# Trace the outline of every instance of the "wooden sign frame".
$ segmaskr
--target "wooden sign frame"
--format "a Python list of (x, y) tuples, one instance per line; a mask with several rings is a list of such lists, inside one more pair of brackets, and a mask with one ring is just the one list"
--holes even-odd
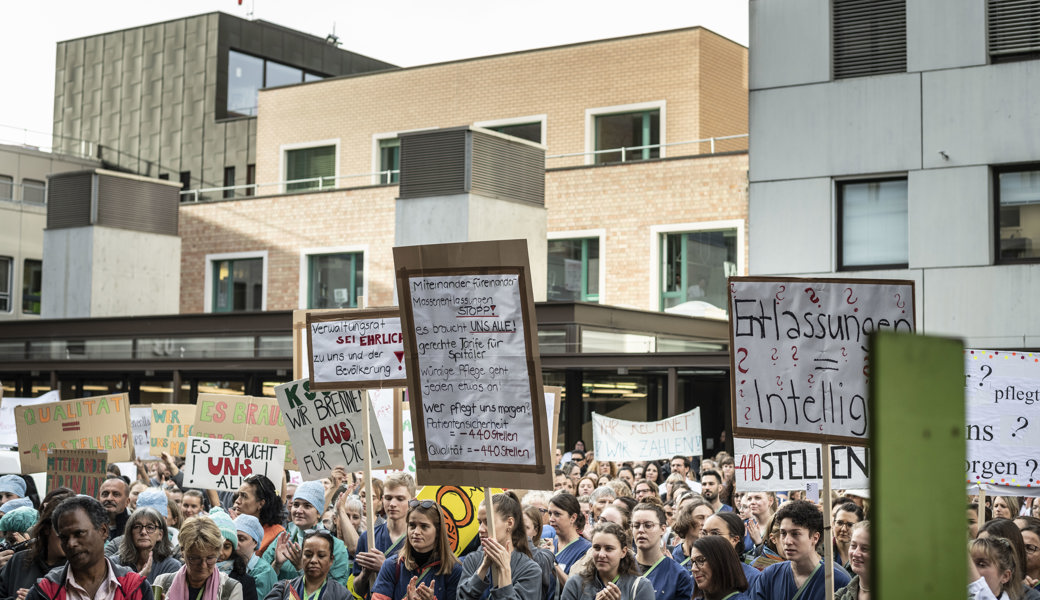
[[(330, 312), (324, 310), (320, 313), (306, 312), (304, 335), (307, 354), (303, 359), (307, 362), (311, 389), (318, 390), (373, 389), (401, 387), (407, 384), (407, 378), (382, 379), (315, 382), (314, 378), (313, 345), (312, 325), (317, 323), (371, 319), (385, 319), (400, 318), (400, 311), (395, 308), (369, 308), (365, 309), (338, 310)], [(407, 356), (407, 348), (402, 341), (403, 350)], [(402, 323), (402, 333), (404, 340), (408, 340), (404, 333)]]

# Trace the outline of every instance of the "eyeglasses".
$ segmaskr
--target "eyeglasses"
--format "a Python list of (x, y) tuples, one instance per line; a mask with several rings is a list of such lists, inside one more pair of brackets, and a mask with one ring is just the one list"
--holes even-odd
[(702, 568), (708, 562), (707, 558), (703, 556), (699, 556), (691, 559), (692, 565), (696, 565), (698, 568)]
[(206, 564), (211, 565), (215, 564), (218, 560), (218, 556), (214, 555), (204, 557), (198, 556), (194, 556), (186, 555), (185, 558), (188, 563), (195, 565), (199, 565), (205, 562)]
[(839, 520), (834, 523), (835, 528), (848, 528), (852, 527), (855, 523), (845, 521), (841, 520)]
[(651, 530), (659, 526), (659, 523), (651, 522), (634, 522), (631, 527), (635, 530)]
[(1040, 551), (1040, 547), (1037, 546), (1032, 544), (1025, 544), (1025, 549), (1028, 554), (1034, 554)]
[(411, 500), (408, 504), (409, 508), (413, 508), (420, 507), (424, 509), (428, 509), (433, 508), (437, 504), (431, 500), (421, 500), (423, 501), (415, 500)]
[(547, 508), (536, 507), (539, 512), (543, 514), (547, 514), (549, 512)]
[(702, 535), (709, 536), (720, 536), (720, 537), (724, 536), (724, 531), (716, 529), (710, 530), (703, 530)]
[(142, 529), (148, 533), (154, 533), (160, 528), (154, 524), (143, 524), (139, 523), (132, 526), (131, 530), (135, 532), (142, 530)]

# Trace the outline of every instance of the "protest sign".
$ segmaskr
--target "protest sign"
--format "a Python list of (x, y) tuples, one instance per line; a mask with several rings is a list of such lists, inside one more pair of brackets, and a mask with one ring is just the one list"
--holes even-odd
[(107, 476), (107, 455), (106, 451), (90, 450), (74, 450), (52, 449), (47, 451), (47, 490), (54, 490), (60, 487), (66, 487), (76, 493), (85, 495), (95, 498), (99, 497), (100, 488)]
[[(808, 483), (822, 484), (823, 474), (821, 445), (815, 444), (774, 440), (750, 439), (736, 437), (734, 441), (734, 456), (736, 489), (745, 492), (772, 492), (805, 489)], [(832, 471), (831, 487), (835, 489), (860, 489), (869, 488), (869, 448), (834, 445), (830, 447)]]
[(132, 460), (133, 441), (130, 437), (130, 415), (128, 397), (125, 393), (19, 407), (15, 411), (19, 451), (22, 473), (44, 472), (47, 465), (47, 450), (51, 448), (62, 449), (108, 450), (108, 461), (119, 462)]
[(150, 455), (159, 457), (164, 451), (173, 456), (182, 457), (186, 455), (188, 437), (192, 436), (192, 425), (195, 420), (196, 406), (185, 404), (151, 404)]
[[(981, 486), (985, 490), (998, 493), (1005, 488), (1040, 488), (1040, 372), (1040, 353), (1017, 352), (968, 349), (964, 351), (965, 363), (966, 426), (967, 444), (966, 475), (968, 484)], [(1010, 490), (1021, 495), (1025, 489)]]
[(61, 400), (57, 389), (46, 393), (36, 398), (28, 398), (6, 397), (0, 399), (0, 447), (15, 447), (18, 443), (15, 413), (16, 407), (55, 402)]
[(361, 390), (320, 391), (311, 389), (307, 378), (275, 386), (275, 395), (285, 419), (286, 426), (296, 454), (298, 467), (304, 480), (319, 480), (328, 476), (334, 466), (344, 466), (348, 472), (363, 469), (366, 445), (371, 453), (373, 468), (387, 468), (392, 464), (374, 412), (369, 410), (370, 432), (370, 444), (364, 444), (362, 429), (362, 416), (363, 402), (367, 402), (367, 395)]
[(291, 443), (277, 399), (273, 398), (222, 394), (200, 393), (196, 405), (196, 411), (192, 429), (193, 436), (245, 441), (286, 446), (286, 460), (288, 464), (295, 464)]
[(130, 406), (131, 431), (134, 447), (134, 457), (143, 460), (151, 455), (151, 421), (152, 417), (151, 406)]
[(655, 460), (679, 455), (684, 456), (703, 456), (701, 425), (699, 407), (688, 412), (655, 422), (626, 421), (592, 413), (594, 450), (597, 460), (621, 462), (635, 460)]
[(285, 446), (225, 439), (202, 438), (193, 436), (188, 438), (188, 452), (184, 468), (184, 487), (236, 492), (244, 479), (253, 474), (264, 475), (271, 480), (276, 490), (280, 489), (285, 463)]
[(912, 333), (915, 329), (914, 310), (914, 282), (899, 280), (808, 279), (748, 277), (731, 277), (730, 284), (732, 419), (734, 434), (750, 438), (787, 439), (823, 443), (865, 445), (868, 434), (867, 382), (868, 338), (873, 331), (889, 330)]
[[(484, 488), (464, 486), (423, 486), (416, 495), (417, 500), (432, 500), (438, 503), (446, 526), (449, 542), (453, 553), (458, 556), (465, 550), (478, 534), (477, 510), (484, 499)], [(492, 494), (501, 493), (501, 489), (496, 488), (491, 490)]]
[(399, 311), (395, 309), (371, 309), (317, 314), (308, 314), (306, 331), (311, 388), (317, 390), (352, 389), (404, 386), (407, 382), (404, 361), (404, 350)]
[(417, 477), (418, 483), (452, 483), (478, 486), (501, 485), (531, 489), (551, 488), (552, 464), (542, 386), (526, 240), (508, 240), (394, 248), (394, 255), (403, 330), (406, 338), (410, 401), (415, 437), (422, 442), (416, 447)]

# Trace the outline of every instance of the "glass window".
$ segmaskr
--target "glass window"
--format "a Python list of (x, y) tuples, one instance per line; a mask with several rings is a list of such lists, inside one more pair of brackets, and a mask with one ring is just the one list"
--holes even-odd
[(247, 165), (246, 184), (253, 187), (245, 188), (245, 195), (250, 196), (255, 195), (256, 191), (255, 185), (256, 181), (256, 165), (254, 164)]
[[(234, 165), (229, 167), (225, 167), (224, 172), (224, 179), (223, 186), (226, 188), (233, 188), (235, 185), (235, 169)], [(225, 189), (223, 192), (223, 198), (233, 198), (235, 195), (235, 189)]]
[(11, 291), (13, 264), (13, 259), (10, 257), (0, 257), (0, 312), (11, 312)]
[(262, 311), (263, 301), (263, 258), (223, 260), (213, 261), (213, 312)]
[(37, 315), (41, 314), (42, 276), (42, 260), (25, 259), (23, 267), (23, 287), (22, 310), (23, 314), (33, 314)]
[(299, 83), (303, 82), (303, 70), (269, 60), (266, 60), (266, 67), (265, 88), (275, 87)]
[(380, 139), (380, 165), (379, 169), (380, 175), (380, 183), (387, 184), (398, 183), (400, 175), (400, 138)]
[(611, 150), (611, 152), (596, 153), (595, 163), (598, 164), (650, 159), (660, 157), (660, 110), (655, 110), (595, 116), (595, 151)]
[(560, 239), (548, 241), (548, 300), (599, 302), (599, 238), (580, 238), (578, 239)]
[(318, 255), (309, 256), (308, 307), (313, 309), (332, 308), (356, 308), (358, 304), (358, 297), (363, 295), (363, 257), (361, 252)]
[(13, 200), (13, 178), (5, 175), (0, 175), (0, 200)]
[(688, 302), (701, 302), (711, 306), (695, 305), (690, 308), (695, 312), (712, 313), (711, 307), (722, 310), (727, 309), (727, 278), (737, 274), (737, 248), (738, 240), (736, 228), (723, 230), (663, 234), (661, 242), (661, 279), (662, 285), (660, 309), (664, 310)]
[(227, 104), (227, 112), (255, 116), (257, 111), (257, 98), (259, 89), (263, 88), (264, 74), (264, 60), (259, 58), (240, 53), (229, 49), (229, 56)]
[(336, 146), (320, 146), (286, 151), (286, 162), (287, 168), (286, 181), (309, 180), (287, 184), (287, 191), (291, 191), (335, 187), (335, 174)]
[(537, 143), (542, 143), (542, 126), (541, 122), (534, 122), (530, 123), (525, 123), (491, 127), (490, 129), (497, 132), (517, 137)]
[(848, 270), (871, 268), (900, 268), (908, 265), (908, 228), (907, 179), (845, 182), (838, 183), (838, 268)]
[(1035, 261), (1040, 258), (1040, 166), (1033, 165), (1029, 170), (1002, 171), (997, 173), (997, 198), (999, 217), (997, 244), (997, 259), (1002, 262)]
[(22, 198), (24, 202), (29, 203), (44, 204), (46, 197), (46, 184), (42, 181), (30, 179), (22, 179)]
[(307, 82), (318, 81), (322, 80), (326, 77), (323, 75), (307, 72), (304, 77), (304, 81)]

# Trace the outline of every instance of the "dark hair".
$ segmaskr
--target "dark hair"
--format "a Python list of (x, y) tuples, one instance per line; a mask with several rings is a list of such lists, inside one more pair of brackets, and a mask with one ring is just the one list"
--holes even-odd
[(656, 516), (660, 525), (667, 526), (667, 516), (664, 510), (661, 506), (654, 504), (643, 502), (635, 505), (631, 512), (634, 516), (634, 512), (643, 511), (648, 511), (653, 512)]
[(521, 502), (514, 491), (506, 491), (492, 496), (492, 503), (495, 513), (504, 519), (512, 517), (514, 524), (511, 533), (511, 540), (514, 551), (522, 553), (530, 558), (532, 557), (524, 526), (522, 507)]
[(724, 521), (729, 532), (729, 536), (734, 536), (741, 540), (742, 540), (745, 533), (745, 526), (743, 521), (737, 513), (729, 511), (717, 513), (713, 516), (720, 518)]
[(118, 551), (120, 562), (125, 566), (136, 569), (140, 558), (133, 539), (133, 526), (141, 522), (155, 521), (162, 535), (158, 542), (152, 547), (153, 564), (157, 564), (172, 555), (173, 549), (170, 542), (166, 520), (159, 512), (152, 508), (142, 507), (134, 511), (127, 520)]
[[(618, 569), (618, 575), (639, 575), (639, 571), (633, 554), (631, 550), (632, 542), (632, 537), (627, 530), (614, 523), (607, 522), (599, 524), (593, 529), (592, 536), (593, 541), (596, 535), (601, 533), (612, 535), (618, 540), (620, 547), (624, 552), (619, 562)], [(581, 572), (581, 576), (588, 581), (592, 581), (597, 575), (595, 560), (588, 560)]]
[(30, 534), (33, 539), (30, 545), (26, 564), (31, 564), (38, 559), (45, 563), (48, 552), (49, 535), (54, 531), (51, 520), (53, 512), (64, 499), (76, 495), (70, 488), (60, 487), (53, 490), (46, 495), (42, 503), (42, 511), (40, 517)]
[(1026, 565), (1026, 555), (1024, 541), (1019, 528), (1011, 519), (1001, 518), (995, 518), (979, 526), (978, 534), (986, 533), (990, 537), (1006, 538), (1011, 544), (1017, 564), (1017, 569), (1018, 579), (1022, 579), (1022, 575), (1025, 571)]
[(858, 520), (861, 521), (864, 519), (864, 512), (862, 508), (853, 502), (848, 502), (836, 505), (831, 515), (836, 516), (839, 511), (849, 512), (855, 514)]
[(810, 536), (814, 533), (821, 534), (823, 530), (823, 517), (819, 509), (811, 502), (803, 500), (794, 500), (783, 504), (774, 516), (776, 523), (781, 523), (785, 519), (790, 519), (795, 526), (804, 527), (808, 530)]
[(574, 526), (579, 532), (585, 528), (585, 516), (581, 509), (580, 503), (575, 495), (565, 492), (558, 492), (549, 500), (549, 504), (557, 507), (570, 515), (577, 515)]
[(326, 541), (329, 545), (330, 557), (334, 557), (335, 547), (334, 539), (331, 533), (323, 529), (314, 529), (306, 531), (301, 544), (301, 549), (308, 539), (317, 537)]
[[(541, 511), (536, 507), (532, 505), (523, 506), (523, 515), (532, 522), (540, 532), (542, 528), (541, 515)], [(538, 537), (540, 537), (539, 533)]]
[[(423, 503), (428, 501), (412, 501), (417, 503), (407, 511), (406, 524), (413, 513), (423, 514), (436, 528), (436, 539), (431, 560), (440, 563), (435, 575), (450, 575), (458, 561), (452, 550), (449, 538), (446, 518), (439, 504), (435, 502), (424, 507)], [(416, 571), (425, 566), (416, 563), (410, 539), (406, 537), (405, 542), (399, 552), (399, 558), (409, 570)], [(523, 533), (523, 523), (521, 518), (521, 530)]]
[(669, 466), (672, 461), (678, 459), (682, 460), (684, 466), (688, 469), (690, 466), (690, 462), (688, 458), (684, 456), (678, 455), (674, 455), (669, 461)]
[(1015, 517), (1014, 521), (1023, 521), (1026, 526), (1019, 526), (1021, 531), (1030, 531), (1040, 537), (1040, 518), (1029, 516), (1019, 516)]
[(189, 489), (184, 491), (182, 498), (189, 497), (197, 498), (199, 500), (200, 506), (203, 510), (208, 510), (209, 506), (208, 500), (205, 496), (200, 490), (196, 489)]
[(693, 546), (706, 558), (711, 574), (710, 584), (713, 589), (704, 589), (706, 599), (722, 598), (727, 594), (734, 591), (747, 591), (748, 583), (735, 549), (729, 541), (717, 536), (706, 536), (699, 538), (693, 542)]
[(721, 484), (723, 482), (723, 478), (719, 472), (715, 470), (711, 469), (707, 469), (700, 473), (702, 481), (705, 476), (713, 476), (716, 478), (717, 482)]
[(623, 466), (617, 470), (617, 474), (619, 477), (622, 471), (627, 471), (631, 474), (632, 474), (634, 480), (634, 471), (631, 467), (627, 466)]
[(71, 513), (76, 510), (83, 510), (95, 528), (98, 529), (104, 528), (107, 533), (109, 521), (109, 514), (99, 501), (90, 497), (78, 495), (71, 496), (62, 501), (54, 510), (51, 515), (51, 523), (54, 530), (60, 531), (59, 523), (61, 518), (66, 514)]
[[(655, 461), (650, 461), (645, 465), (644, 470), (644, 479), (658, 485), (661, 479), (662, 469), (660, 465)], [(653, 479), (648, 478), (646, 475), (646, 470), (652, 466), (656, 471), (656, 477)]]
[[(992, 519), (991, 509), (988, 505), (984, 505), (984, 520), (988, 522)], [(978, 503), (970, 503), (968, 506), (968, 510), (974, 510), (977, 516), (979, 513), (979, 507)]]
[(283, 507), (280, 494), (276, 491), (272, 481), (264, 475), (255, 474), (243, 479), (244, 483), (250, 484), (259, 500), (263, 503), (259, 511), (258, 519), (262, 526), (281, 525)]
[(635, 497), (622, 495), (615, 498), (615, 502), (620, 502), (624, 504), (627, 509), (631, 512), (633, 511), (635, 506), (640, 502), (634, 498)]
[(691, 502), (686, 504), (679, 508), (674, 517), (672, 531), (681, 538), (685, 538), (690, 532), (690, 530), (696, 523), (693, 513), (695, 509), (701, 506), (705, 506), (714, 511), (713, 506), (701, 497), (695, 497)]

